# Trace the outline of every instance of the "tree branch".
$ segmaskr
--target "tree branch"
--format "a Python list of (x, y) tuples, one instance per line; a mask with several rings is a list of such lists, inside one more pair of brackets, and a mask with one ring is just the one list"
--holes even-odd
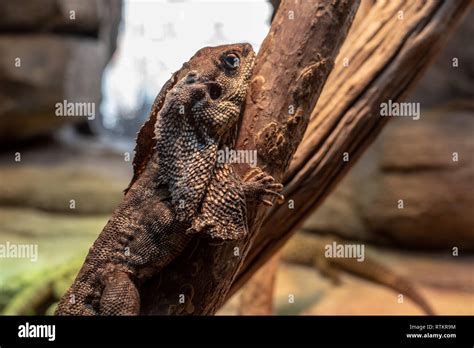
[(241, 292), (238, 310), (238, 315), (272, 315), (273, 313), (274, 291), (277, 273), (280, 262), (280, 257), (279, 253), (276, 253), (247, 281)]
[[(274, 207), (267, 215), (260, 231), (228, 295), (232, 294), (242, 286), (257, 269), (269, 259), (288, 239), (309, 214), (316, 209), (363, 152), (372, 142), (386, 123), (388, 118), (379, 116), (381, 102), (401, 100), (415, 83), (446, 41), (448, 36), (460, 21), (470, 4), (469, 0), (447, 1), (401, 1), (376, 2), (372, 8), (363, 10), (363, 18), (356, 18), (356, 23), (342, 48), (335, 68), (331, 74), (317, 107), (313, 111), (306, 135), (293, 159), (284, 181), (286, 200), (294, 200), (294, 209), (289, 209), (288, 205)], [(344, 67), (344, 58), (348, 58), (349, 65)], [(344, 152), (349, 156), (349, 161), (344, 161)]]
[[(288, 0), (282, 2), (272, 24), (271, 30), (264, 42), (258, 55), (251, 86), (248, 96), (236, 148), (240, 150), (258, 150), (259, 166), (278, 179), (282, 177), (306, 129), (310, 115), (333, 65), (340, 47), (346, 36), (358, 5), (358, 0), (335, 0), (305, 1)], [(141, 314), (213, 314), (224, 302), (235, 277), (256, 236), (267, 208), (249, 205), (249, 235), (237, 242), (219, 242), (202, 238), (195, 238), (188, 248), (156, 277), (146, 284), (141, 294), (142, 302)], [(237, 165), (236, 170), (241, 176), (249, 169), (247, 165)]]

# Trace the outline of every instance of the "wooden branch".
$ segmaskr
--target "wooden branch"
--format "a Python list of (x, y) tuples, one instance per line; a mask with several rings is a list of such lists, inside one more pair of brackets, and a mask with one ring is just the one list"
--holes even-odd
[[(283, 245), (302, 222), (319, 205), (385, 125), (388, 118), (379, 116), (381, 102), (400, 100), (414, 84), (445, 42), (449, 34), (467, 11), (470, 0), (442, 1), (418, 1), (398, 0), (378, 2), (370, 9), (364, 8), (364, 18), (357, 18), (355, 25), (344, 45), (318, 104), (314, 110), (305, 136), (284, 179), (286, 199), (294, 201), (294, 210), (287, 205), (275, 207), (267, 216), (261, 229), (229, 294), (233, 294), (264, 263)], [(347, 152), (350, 161), (345, 162), (342, 155)], [(349, 65), (344, 67), (344, 58), (348, 58)]]
[[(311, 113), (332, 67), (340, 47), (346, 36), (358, 5), (358, 0), (330, 0), (308, 1), (287, 0), (282, 2), (272, 24), (271, 30), (261, 47), (257, 60), (237, 143), (237, 149), (253, 151), (257, 148), (259, 155), (259, 165), (278, 179), (282, 177), (304, 133)], [(235, 277), (256, 236), (267, 209), (262, 207), (249, 206), (249, 234), (242, 240), (235, 242), (219, 242), (197, 237), (181, 256), (145, 285), (141, 295), (142, 303), (141, 314), (213, 314), (224, 302)], [(241, 176), (248, 170), (248, 166), (240, 165), (235, 169)]]
[(243, 288), (240, 297), (240, 303), (238, 309), (238, 315), (273, 315), (273, 302), (277, 271), (280, 264), (280, 256), (278, 252), (272, 256), (246, 283)]

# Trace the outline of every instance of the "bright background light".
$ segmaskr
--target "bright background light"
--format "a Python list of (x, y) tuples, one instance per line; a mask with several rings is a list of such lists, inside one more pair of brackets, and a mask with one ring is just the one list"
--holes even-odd
[(103, 102), (101, 108), (105, 128), (128, 137), (134, 136), (139, 126), (147, 116), (153, 101), (162, 86), (169, 78), (173, 72), (177, 70), (201, 47), (249, 41), (257, 52), (268, 31), (271, 7), (266, 0), (257, 1), (150, 1), (126, 0), (124, 3), (123, 18), (117, 49), (105, 72), (103, 87)]

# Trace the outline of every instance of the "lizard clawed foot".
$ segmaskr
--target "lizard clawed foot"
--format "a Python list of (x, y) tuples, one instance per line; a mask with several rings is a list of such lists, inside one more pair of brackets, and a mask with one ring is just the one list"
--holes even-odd
[(259, 201), (268, 206), (273, 206), (273, 202), (263, 198), (266, 196), (276, 197), (279, 204), (284, 203), (284, 196), (279, 193), (283, 190), (283, 185), (279, 183), (275, 182), (275, 179), (260, 168), (254, 168), (245, 175), (243, 179), (244, 183), (243, 184), (246, 198), (250, 200)]

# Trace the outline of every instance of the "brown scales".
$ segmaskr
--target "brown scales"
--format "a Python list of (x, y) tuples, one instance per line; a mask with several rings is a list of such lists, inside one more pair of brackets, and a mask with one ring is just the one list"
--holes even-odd
[(253, 171), (243, 180), (236, 176), (230, 164), (217, 162), (217, 151), (233, 145), (236, 126), (249, 83), (255, 55), (249, 44), (236, 44), (201, 49), (166, 83), (155, 100), (149, 117), (137, 136), (136, 154), (133, 163), (134, 175), (123, 200), (91, 248), (84, 264), (71, 287), (60, 301), (56, 314), (61, 315), (137, 315), (140, 309), (140, 287), (143, 282), (159, 272), (184, 250), (191, 238), (209, 236), (223, 240), (241, 238), (247, 233), (246, 200), (257, 200), (269, 204), (263, 198), (267, 195), (280, 198), (281, 184), (275, 183), (273, 178), (258, 169)]

